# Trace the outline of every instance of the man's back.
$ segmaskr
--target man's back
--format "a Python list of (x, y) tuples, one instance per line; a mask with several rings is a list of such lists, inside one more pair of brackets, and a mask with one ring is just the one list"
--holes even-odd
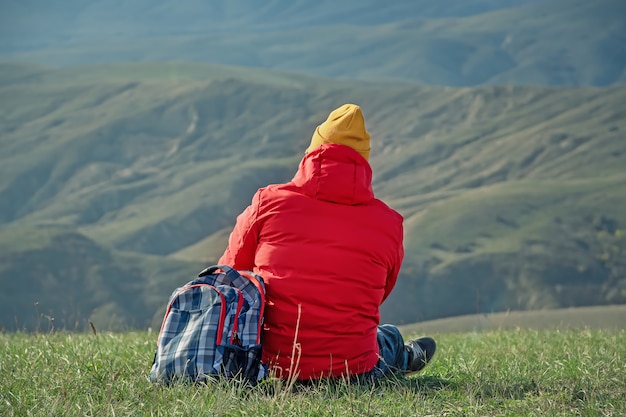
[(255, 193), (250, 206), (239, 216), (229, 239), (229, 245), (219, 262), (233, 266), (237, 269), (251, 269), (265, 278), (267, 289), (263, 349), (263, 359), (281, 376), (305, 379), (370, 372), (380, 360), (376, 329), (380, 322), (379, 307), (394, 287), (403, 257), (403, 239), (402, 216), (374, 197), (371, 184), (372, 172), (369, 163), (369, 138), (359, 106), (345, 105), (331, 113), (328, 119), (316, 129), (311, 144), (292, 181), (286, 184), (268, 186)]

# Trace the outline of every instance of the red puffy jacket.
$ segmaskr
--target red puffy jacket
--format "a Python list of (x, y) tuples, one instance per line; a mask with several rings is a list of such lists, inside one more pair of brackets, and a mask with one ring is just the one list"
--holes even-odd
[(374, 197), (371, 185), (372, 172), (368, 163), (358, 152), (344, 145), (327, 144), (319, 147), (304, 157), (293, 180), (287, 184), (270, 185), (257, 191), (250, 206), (238, 217), (227, 248), (219, 262), (243, 270), (252, 270), (264, 277), (267, 290), (263, 346), (263, 361), (271, 366), (279, 376), (305, 379), (363, 373), (371, 370), (378, 361), (377, 328), (380, 318), (379, 307), (394, 287), (403, 257), (403, 228), (401, 215)]

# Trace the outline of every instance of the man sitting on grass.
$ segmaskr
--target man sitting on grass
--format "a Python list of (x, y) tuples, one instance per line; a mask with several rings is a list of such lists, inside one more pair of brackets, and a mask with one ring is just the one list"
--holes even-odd
[(263, 340), (263, 360), (278, 377), (306, 380), (330, 377), (366, 377), (377, 378), (392, 373), (412, 373), (421, 370), (432, 358), (437, 346), (432, 338), (425, 337), (405, 343), (398, 329), (391, 325), (380, 325), (380, 306), (394, 288), (403, 258), (403, 218), (375, 196), (372, 187), (372, 171), (368, 161), (370, 152), (370, 139), (360, 107), (347, 103), (333, 111), (326, 120), (316, 128), (309, 146), (292, 181), (259, 189), (252, 198), (252, 203), (239, 215), (225, 252), (219, 261), (240, 270), (252, 270), (265, 278), (267, 292)]

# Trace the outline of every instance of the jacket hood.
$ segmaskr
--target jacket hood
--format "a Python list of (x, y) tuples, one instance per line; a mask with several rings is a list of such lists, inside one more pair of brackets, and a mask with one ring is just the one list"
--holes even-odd
[(372, 186), (372, 170), (367, 160), (355, 150), (345, 145), (333, 144), (324, 144), (307, 153), (301, 161), (297, 172), (292, 181), (297, 186), (302, 188), (304, 193), (316, 199), (331, 202), (347, 205), (357, 205), (368, 201), (374, 198)]

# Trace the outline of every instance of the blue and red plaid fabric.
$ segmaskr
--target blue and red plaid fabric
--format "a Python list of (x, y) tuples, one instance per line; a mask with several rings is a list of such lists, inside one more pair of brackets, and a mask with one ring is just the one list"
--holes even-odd
[[(152, 382), (169, 383), (178, 379), (197, 381), (204, 381), (209, 375), (219, 375), (232, 376), (240, 374), (248, 378), (255, 378), (261, 355), (260, 334), (264, 308), (264, 296), (265, 290), (262, 278), (250, 272), (244, 272), (245, 277), (235, 270), (227, 266), (221, 265), (208, 268), (201, 273), (200, 277), (175, 290), (170, 297), (158, 340), (155, 358), (149, 377)], [(217, 273), (220, 268), (224, 273)]]

